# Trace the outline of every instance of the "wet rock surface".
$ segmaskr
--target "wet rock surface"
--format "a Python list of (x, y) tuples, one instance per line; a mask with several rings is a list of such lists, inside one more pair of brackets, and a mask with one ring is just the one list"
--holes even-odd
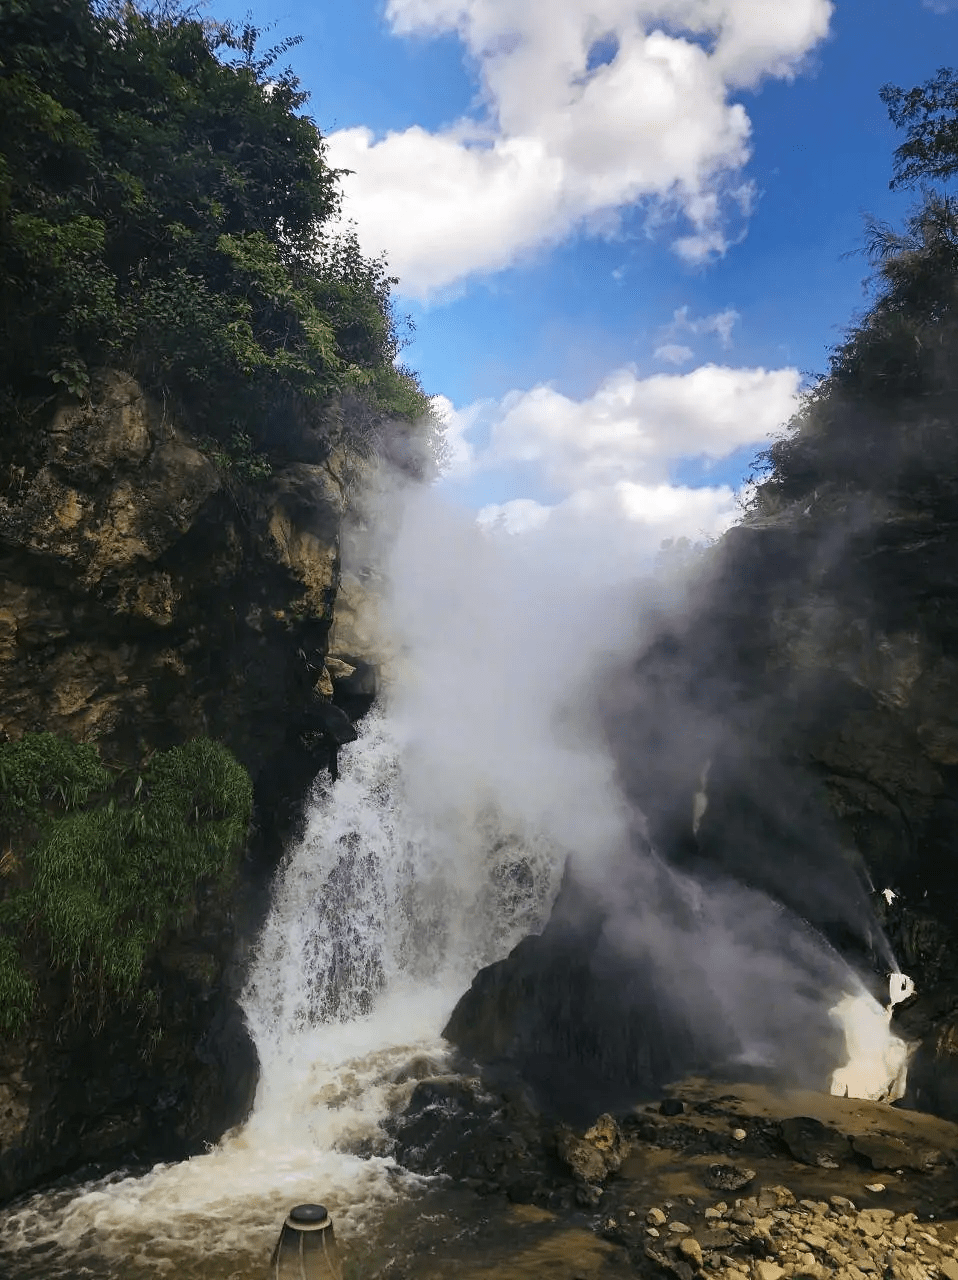
[[(524, 1097), (508, 1096), (473, 1079), (459, 1089), (422, 1082), (407, 1112), (393, 1121), (397, 1159), (409, 1168), (446, 1176), (435, 1186), (453, 1194), (477, 1193), (488, 1206), (480, 1215), (487, 1221), (510, 1222), (508, 1202), (539, 1210), (538, 1229), (554, 1241), (579, 1239), (586, 1228), (616, 1250), (583, 1264), (559, 1253), (553, 1262), (558, 1276), (673, 1276), (681, 1280), (715, 1276), (725, 1280), (832, 1280), (915, 1280), (958, 1279), (958, 1125), (884, 1104), (741, 1085), (688, 1081), (671, 1091), (664, 1115), (659, 1102), (641, 1104), (618, 1116), (604, 1115), (585, 1131), (552, 1124)], [(798, 1159), (790, 1149), (798, 1133), (820, 1137), (824, 1128), (833, 1152), (837, 1137), (844, 1142), (840, 1160), (823, 1166), (803, 1144)], [(494, 1273), (503, 1277), (528, 1274), (519, 1242), (506, 1231)], [(878, 1181), (868, 1152), (896, 1150), (905, 1158)], [(446, 1257), (447, 1274), (471, 1274), (463, 1261)], [(396, 1264), (381, 1275), (396, 1280), (408, 1273)], [(939, 1152), (934, 1164), (924, 1158), (928, 1150)], [(464, 1221), (479, 1212), (460, 1208)]]
[(0, 480), (0, 733), (12, 738), (37, 727), (98, 744), (107, 759), (136, 763), (150, 750), (204, 734), (223, 741), (255, 777), (260, 825), (283, 830), (282, 816), (298, 804), (306, 787), (352, 733), (349, 717), (337, 703), (350, 699), (349, 712), (367, 708), (376, 688), (366, 653), (335, 652), (332, 669), (326, 666), (340, 571), (340, 533), (345, 507), (345, 485), (333, 453), (296, 458), (253, 481), (220, 466), (127, 375), (103, 370), (96, 377), (89, 402), (62, 398), (31, 431)]

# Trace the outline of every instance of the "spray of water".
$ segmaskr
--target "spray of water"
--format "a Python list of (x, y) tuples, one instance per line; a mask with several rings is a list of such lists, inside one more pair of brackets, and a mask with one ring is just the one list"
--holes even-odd
[[(247, 1124), (206, 1155), (135, 1178), (111, 1178), (59, 1197), (36, 1197), (7, 1216), (0, 1243), (19, 1277), (61, 1275), (144, 1277), (167, 1274), (213, 1280), (259, 1275), (289, 1204), (308, 1199), (327, 1203), (344, 1239), (361, 1230), (410, 1178), (395, 1168), (383, 1144), (380, 1120), (407, 1099), (421, 1070), (442, 1070), (448, 1061), (440, 1029), (476, 971), (544, 925), (568, 854), (611, 906), (610, 927), (640, 954), (655, 951), (666, 990), (695, 1006), (698, 1017), (741, 1023), (749, 977), (761, 963), (767, 1005), (780, 1011), (750, 1039), (764, 1059), (782, 1051), (777, 1031), (806, 1006), (782, 1004), (797, 984), (788, 956), (775, 951), (780, 919), (771, 903), (742, 915), (740, 898), (711, 897), (690, 882), (679, 896), (699, 929), (689, 947), (668, 914), (654, 915), (640, 893), (627, 919), (616, 871), (640, 819), (620, 795), (615, 767), (590, 710), (590, 692), (608, 660), (633, 652), (641, 615), (636, 587), (606, 572), (582, 578), (544, 548), (483, 535), (467, 517), (443, 511), (427, 493), (410, 501), (393, 543), (382, 625), (397, 653), (387, 713), (375, 711), (365, 721), (358, 741), (342, 752), (338, 782), (317, 782), (305, 834), (280, 867), (243, 1003), (263, 1068), (254, 1111)], [(836, 965), (805, 959), (803, 971), (836, 973)], [(705, 999), (694, 994), (703, 972), (712, 975)], [(818, 994), (802, 981), (802, 999), (814, 1004)], [(856, 1000), (872, 1000), (859, 984), (848, 987)], [(802, 957), (817, 944), (801, 935)]]
[(382, 1118), (406, 1103), (419, 1074), (445, 1070), (448, 1049), (439, 1032), (476, 968), (506, 953), (523, 935), (542, 927), (557, 888), (563, 856), (544, 839), (509, 826), (488, 803), (467, 812), (409, 810), (400, 761), (415, 745), (399, 735), (387, 716), (376, 710), (364, 721), (359, 740), (343, 751), (339, 781), (319, 781), (303, 839), (289, 851), (279, 875), (243, 1002), (261, 1061), (261, 1078), (253, 1114), (244, 1126), (207, 1154), (178, 1164), (158, 1166), (145, 1177), (107, 1179), (62, 1196), (36, 1196), (9, 1213), (2, 1230), (2, 1248), (19, 1276), (72, 1276), (83, 1266), (94, 1276), (241, 1277), (259, 1275), (289, 1204), (311, 1199), (327, 1204), (346, 1240), (374, 1220), (382, 1206), (417, 1180), (397, 1169), (385, 1150)]

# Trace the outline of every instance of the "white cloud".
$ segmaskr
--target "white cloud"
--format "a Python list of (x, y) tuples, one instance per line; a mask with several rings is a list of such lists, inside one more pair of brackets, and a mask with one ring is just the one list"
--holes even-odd
[(486, 504), (477, 514), (477, 523), (482, 527), (488, 529), (498, 527), (509, 533), (523, 533), (543, 527), (557, 509), (529, 498), (520, 498), (501, 503)]
[[(377, 139), (366, 127), (337, 131), (328, 138), (329, 162), (356, 172), (344, 180), (348, 216), (356, 219), (363, 247), (374, 254), (384, 249), (407, 294), (427, 297), (473, 273), (500, 270), (528, 252), (559, 241), (579, 226), (605, 234), (615, 229), (619, 212), (642, 201), (656, 200), (669, 215), (682, 214), (690, 229), (675, 240), (676, 250), (695, 261), (724, 251), (728, 244), (727, 213), (731, 204), (746, 218), (754, 193), (750, 183), (731, 184), (748, 159), (750, 123), (742, 105), (729, 100), (730, 92), (767, 76), (791, 76), (828, 29), (831, 0), (795, 0), (785, 8), (757, 0), (544, 0), (389, 0), (385, 13), (398, 35), (417, 35), (456, 31), (478, 66), (487, 117), (432, 134), (418, 126)], [(615, 57), (588, 72), (589, 48), (610, 35), (617, 43)]]
[(445, 395), (436, 395), (431, 398), (432, 407), (445, 425), (443, 433), (446, 459), (445, 466), (448, 471), (460, 475), (466, 474), (471, 468), (474, 456), (474, 446), (466, 437), (475, 428), (480, 416), (482, 405), (477, 403), (459, 411)]
[(736, 495), (729, 486), (691, 487), (666, 484), (646, 485), (622, 481), (614, 485), (577, 491), (561, 502), (551, 506), (528, 499), (517, 499), (484, 507), (478, 514), (478, 523), (487, 528), (497, 525), (511, 533), (521, 533), (543, 528), (548, 524), (554, 529), (562, 524), (578, 526), (586, 521), (591, 526), (624, 521), (644, 528), (650, 545), (657, 548), (664, 538), (682, 536), (714, 536), (727, 528), (737, 511)]
[(692, 359), (694, 354), (691, 348), (683, 345), (670, 343), (659, 346), (654, 353), (655, 359), (676, 365), (680, 365)]
[(741, 314), (729, 307), (723, 311), (700, 317), (690, 317), (688, 305), (674, 311), (672, 321), (663, 332), (663, 336), (676, 337), (684, 333), (691, 333), (697, 335), (713, 333), (718, 336), (723, 347), (729, 348), (732, 344), (732, 331)]
[[(450, 470), (447, 482), (513, 472), (516, 464), (524, 464), (538, 487), (556, 494), (552, 503), (528, 497), (486, 504), (478, 515), (479, 523), (491, 533), (521, 535), (573, 564), (593, 558), (603, 573), (615, 575), (654, 555), (664, 539), (713, 537), (723, 532), (738, 514), (737, 495), (727, 483), (693, 487), (674, 483), (669, 476), (676, 459), (702, 456), (717, 463), (744, 445), (758, 447), (793, 414), (801, 378), (796, 369), (766, 370), (705, 365), (684, 374), (662, 374), (641, 378), (629, 367), (611, 372), (592, 396), (576, 401), (545, 385), (510, 393), (498, 402), (482, 402), (456, 414), (460, 464)], [(481, 429), (482, 443), (469, 441)]]
[(670, 463), (677, 458), (701, 456), (717, 461), (745, 445), (761, 442), (792, 415), (800, 380), (798, 370), (737, 369), (708, 364), (684, 374), (658, 374), (642, 379), (627, 367), (611, 373), (591, 397), (578, 402), (544, 385), (525, 392), (512, 392), (502, 400), (492, 424), (489, 445), (477, 454), (473, 465), (489, 467), (522, 463), (535, 465), (549, 484), (567, 493), (584, 486), (626, 482), (658, 483), (667, 477)]
[(578, 490), (552, 507), (526, 498), (487, 506), (478, 514), (479, 525), (496, 536), (521, 536), (526, 549), (564, 567), (572, 577), (585, 572), (593, 585), (625, 580), (644, 570), (656, 557), (664, 540), (686, 537), (695, 542), (720, 536), (740, 513), (736, 496), (728, 485), (696, 488), (667, 484), (645, 485), (623, 481), (616, 484)]

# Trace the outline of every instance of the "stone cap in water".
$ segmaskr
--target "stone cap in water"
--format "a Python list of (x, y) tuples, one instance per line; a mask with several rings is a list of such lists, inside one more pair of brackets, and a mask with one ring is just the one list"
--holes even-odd
[(326, 1208), (322, 1205), (311, 1203), (297, 1205), (291, 1209), (287, 1217), (287, 1224), (299, 1230), (313, 1230), (322, 1229), (330, 1225), (330, 1219)]

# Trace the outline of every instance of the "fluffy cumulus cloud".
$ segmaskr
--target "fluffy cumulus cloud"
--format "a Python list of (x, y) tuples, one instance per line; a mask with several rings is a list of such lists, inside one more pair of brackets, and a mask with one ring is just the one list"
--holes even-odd
[(558, 241), (577, 228), (612, 231), (622, 210), (641, 202), (656, 204), (660, 221), (681, 213), (686, 225), (674, 241), (677, 252), (696, 261), (727, 248), (729, 211), (747, 217), (754, 192), (740, 173), (749, 156), (749, 120), (731, 94), (768, 76), (791, 76), (828, 29), (832, 0), (793, 0), (787, 7), (756, 0), (522, 0), (388, 0), (386, 14), (397, 35), (457, 33), (478, 68), (485, 115), (481, 124), (469, 119), (436, 134), (418, 126), (377, 139), (366, 127), (336, 131), (328, 137), (330, 163), (355, 172), (344, 180), (348, 215), (356, 220), (365, 249), (385, 252), (406, 293), (425, 297), (474, 273), (499, 270), (531, 250)]
[(527, 497), (485, 506), (479, 522), (504, 532), (546, 535), (575, 545), (583, 528), (589, 530), (590, 544), (618, 546), (632, 555), (657, 548), (665, 538), (714, 536), (723, 530), (737, 513), (736, 495), (726, 483), (691, 487), (673, 482), (675, 461), (694, 457), (714, 465), (744, 446), (760, 447), (794, 413), (801, 377), (796, 369), (736, 368), (707, 364), (688, 372), (639, 377), (630, 367), (612, 372), (591, 396), (577, 401), (545, 385), (508, 394), (501, 401), (457, 411), (446, 405), (454, 459), (448, 482), (514, 471), (519, 465), (555, 498), (547, 502)]
[(800, 378), (796, 369), (767, 370), (704, 365), (684, 374), (657, 374), (643, 379), (626, 367), (610, 374), (591, 397), (577, 402), (546, 385), (507, 395), (499, 405), (486, 448), (469, 461), (476, 466), (531, 464), (538, 468), (549, 485), (559, 490), (636, 481), (657, 483), (666, 478), (673, 460), (696, 456), (718, 461), (742, 446), (760, 441), (785, 422), (792, 412)]
[(524, 541), (538, 546), (552, 558), (558, 556), (571, 572), (584, 571), (612, 582), (628, 577), (654, 559), (665, 541), (686, 538), (694, 542), (720, 536), (740, 513), (738, 497), (729, 485), (694, 488), (667, 484), (647, 485), (624, 481), (611, 486), (579, 490), (552, 506), (524, 498), (485, 506), (478, 514), (479, 525), (497, 535), (524, 535)]

